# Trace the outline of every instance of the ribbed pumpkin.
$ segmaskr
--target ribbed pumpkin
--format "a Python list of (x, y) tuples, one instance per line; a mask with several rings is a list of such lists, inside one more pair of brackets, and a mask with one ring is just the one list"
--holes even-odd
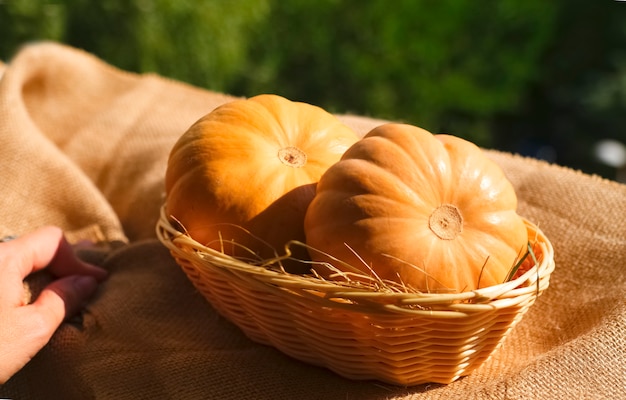
[[(340, 161), (330, 168), (320, 179), (316, 196), (308, 208), (305, 221), (306, 242), (316, 251), (309, 251), (315, 261), (328, 262), (341, 271), (357, 271), (373, 277), (373, 272), (382, 279), (400, 283), (420, 292), (459, 292), (502, 283), (517, 261), (525, 252), (528, 240), (525, 222), (516, 212), (517, 199), (514, 189), (499, 167), (471, 142), (449, 135), (436, 135), (415, 126), (403, 124), (387, 124), (375, 128), (346, 152)], [(322, 252), (347, 263), (350, 267), (325, 256)], [(317, 270), (323, 275), (331, 273), (320, 265)]]
[(315, 185), (328, 167), (339, 160), (344, 151), (358, 139), (355, 133), (331, 114), (316, 106), (292, 101), (276, 95), (267, 94), (234, 101), (220, 106), (193, 124), (180, 138), (171, 150), (166, 173), (166, 212), (181, 224), (190, 236), (202, 244), (234, 256), (256, 260), (270, 258), (283, 253), (285, 244), (290, 240), (304, 240), (303, 223), (305, 211), (315, 193)]

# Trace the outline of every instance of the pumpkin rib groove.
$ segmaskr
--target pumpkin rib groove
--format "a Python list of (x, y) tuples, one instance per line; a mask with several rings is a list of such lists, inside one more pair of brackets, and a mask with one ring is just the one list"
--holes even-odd
[[(374, 135), (368, 137), (371, 141), (360, 143), (357, 154), (349, 149), (343, 157), (345, 159), (362, 159), (398, 177), (402, 177), (401, 180), (395, 179), (394, 182), (399, 183), (399, 181), (415, 192), (427, 190), (431, 192), (437, 197), (443, 197), (439, 190), (440, 184), (449, 181), (449, 171), (441, 166), (448, 162), (445, 154), (441, 154), (443, 150), (443, 146), (435, 142), (427, 149), (422, 146), (414, 140), (401, 144), (393, 141), (394, 135)], [(435, 158), (426, 169), (404, 168), (401, 166), (413, 165), (429, 158)], [(437, 182), (437, 185), (431, 185), (426, 189), (418, 186), (423, 183)], [(440, 158), (444, 159), (442, 164)]]
[[(433, 191), (423, 190), (411, 186), (399, 180), (397, 175), (370, 161), (362, 159), (351, 159), (344, 160), (341, 164), (335, 164), (330, 168), (321, 184), (320, 190), (324, 190), (328, 187), (334, 188), (339, 187), (339, 190), (359, 190), (359, 193), (369, 193), (373, 191), (378, 191), (392, 193), (396, 194), (401, 197), (387, 196), (390, 198), (394, 198), (397, 203), (403, 203), (409, 206), (431, 204), (435, 202), (434, 195), (430, 199), (424, 199), (424, 194)], [(363, 168), (367, 168), (369, 172), (367, 176), (363, 176), (360, 172)]]

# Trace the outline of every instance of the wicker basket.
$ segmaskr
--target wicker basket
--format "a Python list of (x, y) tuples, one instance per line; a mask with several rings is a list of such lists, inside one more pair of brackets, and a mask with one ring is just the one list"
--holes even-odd
[(530, 238), (536, 237), (535, 250), (537, 264), (519, 278), (496, 286), (455, 294), (428, 294), (386, 293), (341, 285), (310, 276), (294, 275), (268, 268), (250, 265), (202, 245), (176, 229), (166, 216), (163, 208), (157, 226), (157, 234), (194, 285), (218, 312), (234, 323), (253, 341), (272, 346), (292, 357), (311, 364), (325, 367), (346, 378), (358, 380), (372, 379), (396, 385), (415, 385), (429, 382), (450, 383), (470, 373), (486, 361), (541, 293), (548, 287), (550, 275), (554, 268), (552, 245), (537, 227), (527, 222)]

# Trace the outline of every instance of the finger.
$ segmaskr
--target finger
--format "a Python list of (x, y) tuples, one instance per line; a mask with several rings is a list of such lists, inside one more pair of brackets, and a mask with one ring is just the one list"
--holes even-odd
[(33, 304), (15, 309), (10, 323), (3, 326), (4, 330), (0, 334), (0, 359), (3, 363), (0, 367), (0, 385), (5, 382), (31, 360), (48, 342), (56, 330), (64, 319), (76, 313), (84, 303), (94, 292), (97, 286), (96, 278), (81, 276), (71, 276), (54, 281), (45, 289)]
[(53, 332), (61, 324), (63, 320), (76, 314), (93, 294), (97, 288), (98, 284), (97, 280), (93, 276), (75, 275), (58, 279), (49, 284), (40, 294), (32, 304), (25, 307), (31, 309), (33, 313), (40, 316), (41, 328), (46, 332)]
[(98, 280), (103, 280), (107, 274), (105, 270), (81, 261), (74, 253), (72, 248), (65, 238), (61, 229), (57, 227), (47, 226), (20, 237), (12, 241), (1, 244), (9, 259), (15, 259), (22, 279), (31, 273), (49, 266), (52, 274), (61, 277), (77, 274), (94, 276)]
[[(74, 275), (88, 275), (93, 277), (100, 281), (104, 280), (108, 274), (106, 270), (84, 261), (77, 256), (75, 247), (70, 244), (63, 236), (58, 247), (57, 252), (48, 266), (49, 271), (56, 276), (60, 277)], [(81, 243), (82, 248), (86, 246)]]
[(61, 229), (54, 227), (44, 227), (19, 237), (11, 241), (2, 244), (2, 251), (6, 254), (5, 261), (6, 266), (9, 260), (16, 264), (22, 278), (47, 266), (52, 260), (56, 254), (63, 236)]

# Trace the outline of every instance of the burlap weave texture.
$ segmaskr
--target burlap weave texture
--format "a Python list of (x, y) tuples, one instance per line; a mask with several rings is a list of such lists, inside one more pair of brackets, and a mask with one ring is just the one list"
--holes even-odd
[[(152, 75), (137, 75), (121, 71), (84, 52), (52, 43), (38, 43), (27, 46), (0, 69), (0, 161), (3, 175), (0, 188), (0, 236), (24, 233), (47, 223), (63, 226), (72, 240), (87, 238), (111, 244), (92, 254), (111, 274), (82, 316), (63, 325), (46, 348), (28, 365), (0, 389), (0, 397), (19, 399), (129, 399), (152, 398), (197, 399), (626, 399), (626, 228), (622, 222), (626, 212), (626, 186), (561, 167), (492, 150), (485, 150), (503, 169), (515, 187), (520, 201), (519, 212), (540, 227), (554, 244), (557, 266), (548, 289), (489, 362), (471, 375), (450, 385), (424, 385), (408, 388), (346, 380), (328, 371), (290, 359), (274, 349), (251, 342), (237, 328), (221, 317), (199, 296), (153, 234), (162, 199), (165, 167), (170, 147), (189, 125), (218, 105), (234, 98)], [(358, 116), (340, 116), (348, 124), (363, 134), (382, 121)]]

